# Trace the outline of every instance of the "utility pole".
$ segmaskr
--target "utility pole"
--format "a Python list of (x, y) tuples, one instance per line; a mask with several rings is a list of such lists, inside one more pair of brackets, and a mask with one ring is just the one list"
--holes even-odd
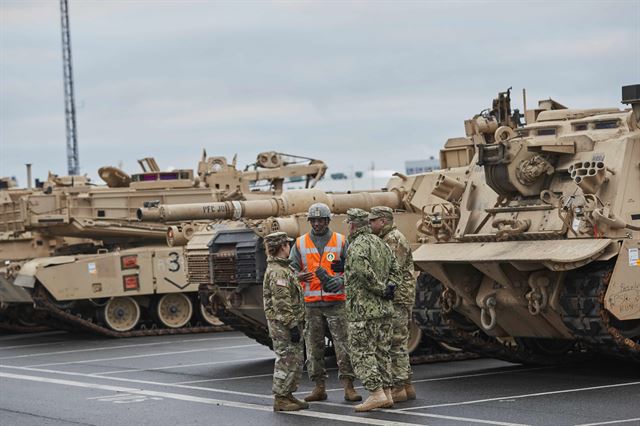
[(62, 44), (63, 66), (65, 104), (66, 138), (67, 163), (69, 175), (79, 175), (80, 172), (75, 109), (71, 46), (67, 0), (60, 0)]

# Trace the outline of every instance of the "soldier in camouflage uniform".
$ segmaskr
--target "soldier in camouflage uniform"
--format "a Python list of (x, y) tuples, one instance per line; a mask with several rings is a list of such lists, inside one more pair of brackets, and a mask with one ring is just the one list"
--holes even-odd
[(349, 323), (349, 340), (353, 364), (356, 374), (370, 394), (365, 402), (356, 406), (356, 412), (370, 411), (375, 408), (388, 408), (394, 406), (390, 391), (392, 384), (390, 351), (391, 341), (391, 324), (393, 313), (393, 298), (395, 287), (399, 280), (399, 270), (394, 256), (389, 247), (379, 238), (372, 234), (368, 221), (368, 213), (360, 209), (349, 209), (347, 213), (349, 226), (349, 244), (345, 267), (345, 280), (347, 295), (347, 316)]
[(276, 355), (274, 370), (272, 390), (275, 396), (274, 405), (274, 411), (295, 411), (308, 408), (309, 404), (297, 399), (293, 396), (301, 376), (304, 362), (302, 335), (304, 319), (304, 305), (302, 291), (295, 274), (291, 268), (288, 257), (290, 250), (289, 242), (293, 241), (283, 232), (276, 232), (266, 236), (264, 240), (268, 258), (263, 284), (263, 294), (264, 310), (268, 323), (269, 333), (273, 343), (273, 349)]
[(416, 284), (413, 274), (414, 269), (411, 249), (408, 241), (393, 223), (393, 211), (390, 207), (381, 206), (372, 208), (368, 219), (373, 233), (379, 236), (391, 249), (400, 268), (402, 278), (396, 290), (393, 301), (394, 307), (394, 313), (392, 325), (393, 330), (391, 348), (392, 371), (394, 386), (392, 390), (392, 397), (394, 402), (400, 402), (416, 398), (415, 390), (411, 382), (412, 373), (407, 348), (409, 333), (409, 326), (412, 315), (412, 308), (415, 302)]

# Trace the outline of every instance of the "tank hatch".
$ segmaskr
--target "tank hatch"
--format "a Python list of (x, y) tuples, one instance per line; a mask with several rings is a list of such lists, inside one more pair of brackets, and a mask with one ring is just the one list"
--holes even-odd
[(188, 188), (197, 186), (198, 182), (194, 177), (193, 170), (187, 169), (179, 169), (171, 171), (151, 171), (134, 174), (131, 177), (130, 187), (136, 189), (154, 189), (177, 188)]

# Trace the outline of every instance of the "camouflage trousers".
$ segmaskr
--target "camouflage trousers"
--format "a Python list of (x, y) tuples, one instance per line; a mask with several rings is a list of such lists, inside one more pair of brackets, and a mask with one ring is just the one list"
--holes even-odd
[(335, 349), (340, 379), (355, 377), (351, 362), (347, 336), (348, 330), (346, 315), (346, 308), (344, 302), (333, 306), (314, 307), (307, 305), (305, 309), (305, 339), (307, 359), (307, 368), (309, 376), (312, 381), (325, 380), (327, 376), (325, 365), (325, 318), (330, 331)]
[(410, 365), (410, 361), (407, 347), (409, 335), (409, 324), (411, 319), (412, 307), (408, 305), (394, 304), (394, 313), (392, 321), (392, 336), (390, 354), (391, 352), (392, 372), (393, 382), (395, 386), (403, 385), (409, 383), (412, 373)]
[(273, 347), (276, 357), (274, 368), (272, 391), (275, 396), (285, 396), (297, 390), (298, 384), (301, 377), (304, 363), (303, 341), (301, 340), (297, 343), (291, 342), (289, 327), (284, 326), (282, 322), (268, 320), (269, 333), (273, 342)]
[(391, 342), (391, 318), (377, 318), (364, 321), (355, 321), (349, 322), (349, 341), (353, 363), (357, 377), (361, 380), (365, 389), (370, 392), (382, 387), (391, 387), (392, 383), (390, 350)]

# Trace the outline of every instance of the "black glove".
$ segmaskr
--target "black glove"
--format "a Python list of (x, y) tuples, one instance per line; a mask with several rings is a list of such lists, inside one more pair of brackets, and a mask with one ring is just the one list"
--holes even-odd
[(328, 284), (331, 278), (331, 277), (328, 273), (324, 268), (320, 266), (316, 269), (315, 274), (320, 281), (323, 286), (323, 287), (327, 284)]
[(331, 266), (331, 270), (335, 273), (343, 273), (344, 271), (345, 262), (343, 258), (341, 257), (342, 258), (332, 261)]
[(333, 276), (335, 277), (331, 277), (329, 281), (325, 284), (323, 284), (323, 289), (328, 292), (332, 293), (336, 293), (341, 290), (342, 286), (342, 280), (338, 277)]
[(301, 337), (300, 330), (298, 326), (295, 326), (289, 330), (291, 342), (296, 343), (297, 343), (300, 341)]
[(383, 293), (383, 299), (388, 300), (393, 300), (395, 295), (395, 293), (396, 285), (392, 283), (388, 283)]

